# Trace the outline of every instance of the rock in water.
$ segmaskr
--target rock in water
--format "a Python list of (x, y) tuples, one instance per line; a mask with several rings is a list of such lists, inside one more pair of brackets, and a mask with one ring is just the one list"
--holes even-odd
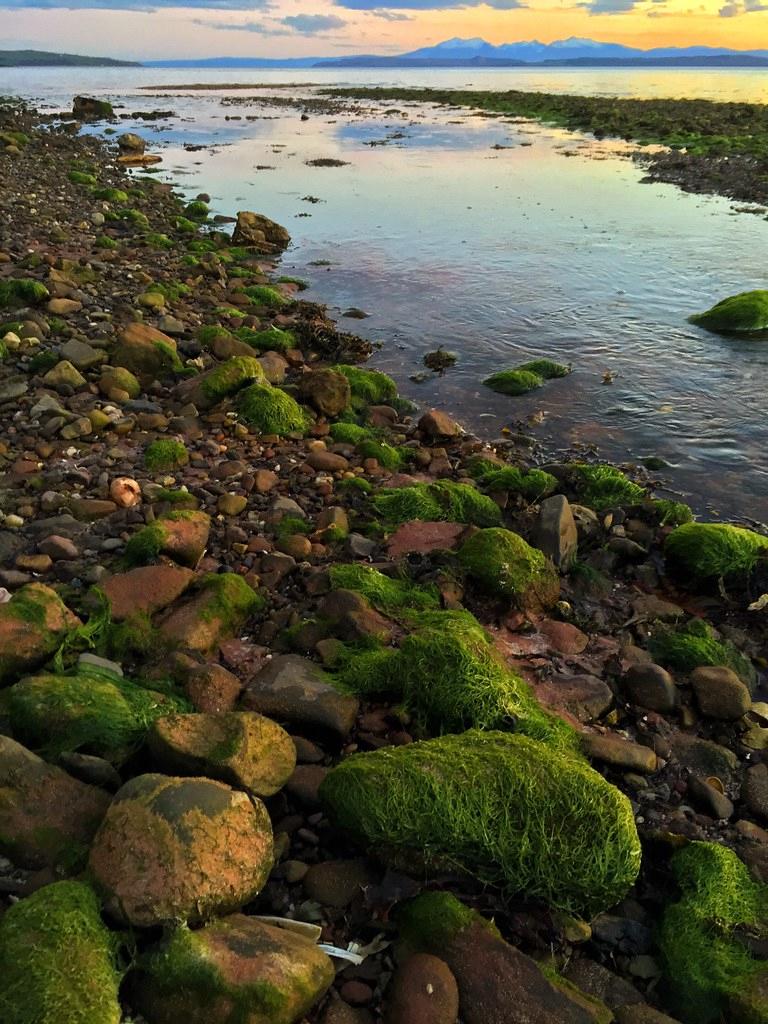
[(523, 894), (569, 911), (593, 913), (616, 904), (633, 884), (640, 866), (641, 851), (631, 806), (626, 797), (576, 755), (561, 753), (521, 735), (473, 730), (464, 733), (349, 757), (328, 774), (319, 792), (335, 823), (385, 859), (412, 864), (417, 857), (435, 867), (448, 864), (459, 867), (482, 881), (506, 885)]
[(689, 322), (713, 331), (728, 333), (732, 332), (745, 333), (768, 330), (768, 290), (754, 290), (729, 297), (719, 302), (707, 311), (689, 317)]
[(267, 254), (282, 252), (291, 242), (290, 236), (286, 229), (263, 215), (248, 211), (240, 211), (237, 215), (237, 220), (232, 239), (232, 244), (250, 247)]
[(146, 146), (145, 140), (135, 133), (128, 132), (119, 136), (117, 141), (120, 151), (129, 153), (138, 154), (144, 153)]
[(62, 881), (44, 887), (8, 909), (0, 920), (0, 1019), (5, 1024), (61, 1024), (78, 1021), (94, 1024), (119, 1024), (122, 1018), (118, 995), (121, 976), (116, 967), (117, 940), (102, 923), (98, 898), (88, 885), (78, 882)]
[(91, 97), (83, 96), (76, 96), (73, 101), (73, 116), (78, 119), (83, 120), (96, 120), (111, 119), (115, 116), (112, 106), (109, 102)]
[(310, 940), (289, 930), (278, 928), (236, 913), (194, 932), (181, 927), (142, 958), (132, 985), (132, 1001), (153, 1024), (227, 1024), (236, 1020), (245, 1024), (293, 1024), (301, 1019), (322, 996), (333, 981), (334, 969), (331, 960)]
[(92, 846), (89, 864), (94, 883), (105, 899), (105, 906), (116, 919), (141, 928), (172, 921), (200, 922), (215, 913), (225, 913), (239, 908), (259, 894), (273, 866), (273, 841), (269, 815), (261, 802), (218, 782), (200, 778), (179, 778), (151, 774), (135, 777), (118, 791)]
[(96, 787), (78, 781), (61, 769), (47, 763), (9, 737), (0, 736), (0, 853), (9, 857), (16, 865), (27, 868), (55, 867), (62, 873), (78, 872), (86, 858), (88, 848), (110, 802), (109, 795)]

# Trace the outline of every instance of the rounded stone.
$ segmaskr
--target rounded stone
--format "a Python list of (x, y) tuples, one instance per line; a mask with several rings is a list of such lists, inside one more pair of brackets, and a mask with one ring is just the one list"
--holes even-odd
[(733, 670), (724, 666), (704, 666), (696, 669), (691, 675), (691, 681), (701, 713), (707, 717), (725, 720), (734, 720), (742, 717), (751, 708), (751, 698), (747, 687)]
[(631, 702), (644, 708), (663, 713), (674, 710), (677, 700), (677, 692), (673, 678), (667, 670), (657, 664), (638, 664), (630, 667), (624, 678), (624, 687)]
[(265, 806), (258, 800), (210, 779), (169, 777), (157, 774), (137, 776), (118, 791), (95, 838), (89, 858), (90, 873), (108, 911), (116, 920), (138, 927), (150, 927), (171, 921), (199, 922), (214, 914), (236, 910), (259, 894), (273, 866), (273, 842), (271, 824)]
[(448, 965), (435, 956), (420, 953), (411, 956), (396, 970), (388, 990), (384, 1024), (454, 1024), (458, 1017), (459, 997), (456, 980)]

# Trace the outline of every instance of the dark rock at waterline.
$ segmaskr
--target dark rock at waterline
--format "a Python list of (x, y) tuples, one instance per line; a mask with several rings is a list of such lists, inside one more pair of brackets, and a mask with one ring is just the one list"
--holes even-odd
[(287, 230), (264, 215), (248, 211), (240, 211), (237, 216), (237, 220), (232, 239), (234, 245), (239, 245), (253, 248), (258, 252), (268, 254), (280, 252), (290, 244), (290, 236)]

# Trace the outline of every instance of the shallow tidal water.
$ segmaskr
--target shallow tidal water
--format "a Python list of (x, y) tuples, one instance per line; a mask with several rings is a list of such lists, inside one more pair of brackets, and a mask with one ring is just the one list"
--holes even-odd
[[(431, 84), (451, 87), (520, 88), (626, 95), (704, 95), (761, 101), (768, 96), (766, 72), (622, 71), (472, 72), (267, 72), (128, 69), (0, 71), (0, 93), (17, 92), (59, 109), (78, 91), (108, 96), (132, 109), (174, 109), (176, 117), (158, 122), (124, 121), (121, 129), (138, 131), (163, 153), (161, 178), (173, 181), (190, 196), (206, 191), (215, 214), (255, 209), (288, 226), (294, 241), (283, 261), (285, 272), (305, 277), (311, 286), (305, 297), (328, 303), (338, 312), (355, 305), (370, 314), (368, 320), (342, 320), (343, 326), (382, 344), (371, 363), (396, 375), (403, 393), (424, 405), (441, 405), (482, 436), (497, 438), (502, 428), (535, 422), (534, 433), (553, 451), (595, 446), (601, 456), (621, 463), (659, 455), (671, 464), (663, 474), (671, 494), (681, 494), (703, 513), (768, 520), (768, 418), (765, 411), (768, 340), (724, 338), (688, 325), (685, 317), (736, 291), (768, 287), (766, 215), (738, 211), (725, 199), (687, 195), (672, 186), (642, 184), (643, 169), (627, 157), (624, 147), (540, 126), (415, 105), (359, 113), (315, 114), (302, 123), (299, 109), (259, 105), (259, 94), (278, 95), (284, 89), (158, 95), (136, 92), (138, 85), (196, 81), (279, 83)], [(572, 364), (573, 374), (521, 399), (494, 395), (480, 383), (490, 373), (540, 355)], [(458, 353), (458, 364), (442, 376), (422, 375), (422, 355), (440, 346)], [(344, 167), (314, 168), (305, 163), (321, 156), (348, 161)]]

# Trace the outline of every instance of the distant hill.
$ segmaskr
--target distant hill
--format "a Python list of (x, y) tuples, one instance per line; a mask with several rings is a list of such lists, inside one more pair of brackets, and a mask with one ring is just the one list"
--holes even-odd
[(319, 57), (274, 59), (264, 58), (234, 57), (215, 57), (213, 58), (154, 60), (142, 62), (142, 66), (153, 68), (222, 68), (226, 69), (271, 68), (308, 68), (319, 65), (324, 59)]
[(598, 56), (544, 60), (535, 62), (503, 57), (476, 56), (472, 58), (430, 57), (351, 57), (319, 62), (314, 67), (326, 69), (361, 68), (389, 68), (396, 69), (419, 68), (499, 68), (535, 68), (576, 67), (611, 68), (627, 67), (708, 68), (768, 68), (768, 58), (750, 54), (730, 53), (690, 56), (685, 55), (654, 57), (604, 57)]
[(121, 61), (107, 58), (82, 56), (78, 55), (31, 50), (0, 50), (0, 67), (43, 67), (47, 66), (100, 67), (132, 67), (141, 66), (136, 62)]

